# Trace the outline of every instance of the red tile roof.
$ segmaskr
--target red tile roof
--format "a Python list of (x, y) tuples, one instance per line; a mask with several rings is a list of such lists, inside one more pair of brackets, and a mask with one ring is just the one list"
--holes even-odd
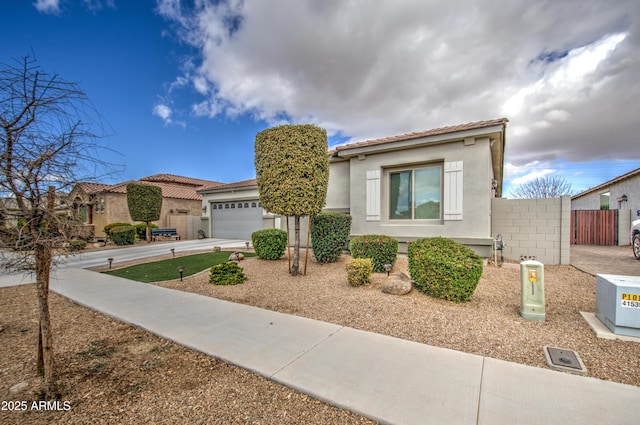
[(79, 190), (80, 189), (87, 194), (92, 194), (102, 192), (106, 190), (112, 186), (113, 185), (88, 182), (82, 182), (78, 183)]
[(158, 174), (142, 178), (138, 181), (130, 181), (114, 184), (113, 185), (84, 182), (77, 184), (86, 194), (93, 194), (102, 192), (126, 194), (126, 186), (130, 183), (137, 183), (150, 184), (161, 188), (163, 197), (168, 198), (191, 200), (201, 200), (202, 196), (197, 191), (205, 187), (215, 187), (223, 184), (219, 182), (206, 180), (168, 174)]
[(425, 137), (449, 134), (464, 131), (480, 129), (500, 125), (504, 126), (508, 121), (505, 117), (499, 119), (475, 122), (438, 128), (420, 132), (416, 132), (377, 139), (370, 140), (337, 146), (328, 153), (334, 155), (341, 151), (349, 149), (368, 147), (401, 141), (416, 139)]
[(142, 178), (139, 180), (146, 182), (172, 183), (202, 187), (206, 187), (224, 184), (220, 182), (207, 180), (174, 175), (172, 174), (157, 174)]

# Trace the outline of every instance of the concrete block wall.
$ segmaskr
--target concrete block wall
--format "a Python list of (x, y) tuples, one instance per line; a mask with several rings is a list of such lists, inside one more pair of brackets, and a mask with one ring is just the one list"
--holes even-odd
[(523, 257), (527, 259), (533, 258), (545, 264), (570, 264), (570, 220), (571, 200), (569, 196), (558, 198), (530, 199), (516, 199), (496, 198), (492, 199), (492, 237), (501, 234), (506, 245), (503, 250), (504, 259), (520, 261)]

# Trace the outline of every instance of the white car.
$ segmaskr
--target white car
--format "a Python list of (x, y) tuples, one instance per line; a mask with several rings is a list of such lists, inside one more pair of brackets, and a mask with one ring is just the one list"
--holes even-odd
[(632, 222), (631, 232), (630, 233), (630, 237), (632, 244), (634, 256), (640, 261), (640, 219)]

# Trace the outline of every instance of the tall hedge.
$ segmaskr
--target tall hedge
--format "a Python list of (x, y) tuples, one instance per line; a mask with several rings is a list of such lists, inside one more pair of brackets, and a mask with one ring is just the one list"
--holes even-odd
[(314, 256), (319, 263), (328, 263), (337, 261), (340, 256), (343, 249), (347, 248), (348, 240), (351, 228), (352, 218), (349, 214), (339, 213), (321, 213), (313, 217), (311, 225), (311, 239)]
[(420, 239), (411, 243), (408, 248), (408, 255), (409, 271), (417, 289), (422, 292), (434, 297), (457, 302), (465, 302), (470, 300), (477, 286), (483, 271), (483, 261), (473, 250), (448, 238), (436, 237)]
[(298, 217), (318, 214), (325, 204), (329, 173), (329, 160), (327, 152), (327, 141), (326, 130), (311, 124), (285, 125), (269, 128), (257, 134), (255, 145), (255, 166), (260, 199), (263, 208), (273, 213)]
[(126, 186), (126, 192), (128, 209), (132, 220), (146, 222), (146, 239), (151, 242), (149, 222), (159, 220), (162, 206), (162, 189), (154, 185), (139, 183), (131, 183)]
[(294, 217), (294, 253), (290, 273), (297, 276), (299, 268), (300, 217), (317, 215), (321, 211), (325, 203), (329, 176), (329, 160), (327, 152), (327, 139), (326, 130), (310, 124), (285, 125), (269, 128), (257, 134), (255, 144), (255, 167), (260, 199), (263, 208), (270, 212)]

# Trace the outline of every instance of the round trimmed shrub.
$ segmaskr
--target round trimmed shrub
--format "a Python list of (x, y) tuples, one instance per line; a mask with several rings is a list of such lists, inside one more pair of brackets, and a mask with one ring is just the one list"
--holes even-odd
[(360, 286), (369, 283), (372, 273), (373, 269), (373, 265), (371, 259), (367, 258), (351, 259), (345, 266), (347, 273), (347, 279), (348, 283), (352, 286)]
[(374, 272), (385, 272), (384, 264), (395, 264), (398, 252), (398, 241), (391, 237), (384, 235), (364, 235), (353, 238), (349, 245), (349, 249), (353, 258), (371, 258)]
[(242, 283), (247, 279), (243, 272), (243, 269), (234, 262), (229, 261), (224, 263), (219, 264), (212, 267), (209, 282), (218, 285), (234, 285)]
[(120, 246), (127, 245), (131, 245), (135, 244), (135, 240), (136, 230), (134, 226), (130, 225), (115, 227), (110, 230), (110, 236), (112, 240), (116, 245)]
[(105, 234), (108, 238), (111, 238), (111, 234), (113, 229), (118, 227), (131, 226), (133, 226), (129, 223), (121, 222), (114, 222), (116, 223), (111, 223), (106, 225), (103, 229), (103, 230)]
[(418, 290), (430, 296), (456, 302), (465, 302), (470, 300), (477, 286), (483, 270), (483, 261), (473, 250), (448, 238), (435, 237), (420, 239), (410, 244), (408, 248), (408, 259), (410, 275)]
[(256, 253), (260, 259), (273, 260), (278, 260), (284, 254), (287, 242), (287, 235), (286, 231), (279, 229), (262, 229), (264, 230), (259, 230), (252, 233), (252, 243)]
[(318, 215), (314, 216), (311, 225), (311, 240), (314, 256), (317, 262), (322, 263), (327, 263), (336, 262), (339, 258), (343, 249), (347, 247), (351, 226), (352, 218), (349, 214), (339, 213), (321, 213)]

